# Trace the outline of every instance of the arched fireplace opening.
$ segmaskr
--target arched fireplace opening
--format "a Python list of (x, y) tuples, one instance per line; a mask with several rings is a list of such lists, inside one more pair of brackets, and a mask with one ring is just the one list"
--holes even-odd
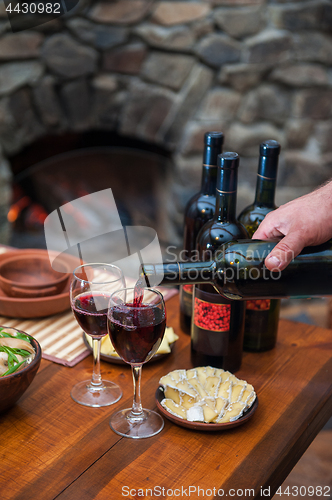
[[(123, 225), (142, 225), (154, 228), (164, 249), (173, 242), (172, 235), (173, 231), (169, 208), (170, 199), (168, 187), (172, 181), (173, 166), (170, 152), (158, 146), (134, 138), (132, 139), (107, 131), (92, 130), (84, 133), (69, 133), (57, 136), (46, 136), (34, 142), (15, 155), (8, 158), (13, 175), (13, 198), (8, 215), (11, 228), (10, 244), (19, 248), (42, 248), (46, 246), (43, 223), (47, 215), (69, 201), (106, 189), (111, 187)], [(82, 216), (89, 217), (89, 213)]]

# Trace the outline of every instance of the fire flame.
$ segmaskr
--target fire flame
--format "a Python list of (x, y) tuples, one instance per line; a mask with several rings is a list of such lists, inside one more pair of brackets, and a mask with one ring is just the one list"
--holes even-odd
[(18, 200), (12, 204), (7, 214), (7, 218), (10, 223), (15, 223), (24, 208), (28, 208), (26, 220), (27, 225), (43, 225), (44, 222), (48, 214), (47, 213), (42, 206), (36, 203), (32, 202), (29, 196), (25, 195)]

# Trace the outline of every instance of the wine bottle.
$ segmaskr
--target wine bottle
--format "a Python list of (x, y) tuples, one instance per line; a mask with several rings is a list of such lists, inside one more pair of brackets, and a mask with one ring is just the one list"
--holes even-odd
[[(256, 190), (254, 203), (243, 210), (239, 216), (239, 220), (246, 228), (251, 238), (266, 215), (271, 211), (277, 208), (274, 202), (280, 145), (277, 141), (269, 140), (260, 144), (260, 153), (257, 177)], [(269, 350), (275, 347), (277, 337), (280, 308), (280, 300), (262, 299), (253, 299), (247, 301), (246, 306), (245, 320), (244, 341), (243, 347), (245, 351), (259, 352)]]
[(225, 244), (215, 253), (214, 260), (191, 263), (184, 263), (146, 264), (141, 267), (141, 275), (147, 286), (185, 284), (210, 283), (223, 296), (234, 300), (288, 298), (309, 298), (315, 296), (332, 296), (332, 240), (318, 246), (307, 247), (296, 257), (289, 264), (283, 271), (277, 270), (271, 271), (266, 268), (264, 263), (265, 259), (278, 242), (265, 240), (239, 240)]
[[(207, 132), (204, 137), (203, 167), (202, 172), (201, 190), (189, 200), (185, 210), (184, 229), (184, 241), (183, 246), (184, 260), (191, 260), (195, 257), (194, 252), (196, 248), (196, 240), (198, 233), (204, 224), (214, 216), (216, 199), (215, 195), (216, 191), (217, 169), (217, 156), (222, 152), (223, 136), (222, 132)], [(192, 296), (193, 286), (189, 284), (180, 288), (180, 324), (181, 328), (185, 333), (190, 334), (192, 310)]]
[[(240, 368), (242, 357), (244, 322), (245, 303), (232, 301), (222, 296), (209, 284), (201, 284), (194, 287), (193, 306), (193, 314), (191, 328), (191, 360), (195, 366), (209, 365), (234, 372)], [(204, 261), (213, 257), (222, 244), (235, 239), (248, 237), (246, 230), (236, 219), (236, 208), (237, 178), (239, 162), (239, 155), (230, 152), (218, 156), (218, 172), (216, 192), (216, 208), (214, 217), (202, 227), (197, 237), (197, 247), (199, 258)]]

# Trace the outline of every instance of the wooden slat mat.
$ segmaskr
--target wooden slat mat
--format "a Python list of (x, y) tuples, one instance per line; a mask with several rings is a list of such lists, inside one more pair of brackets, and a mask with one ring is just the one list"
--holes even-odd
[[(83, 332), (70, 310), (63, 313), (39, 319), (16, 319), (0, 316), (0, 325), (17, 328), (33, 336), (41, 345), (43, 358), (71, 367), (75, 365), (84, 358), (90, 354), (83, 341)], [(177, 293), (177, 289), (158, 288), (164, 294), (164, 301)]]
[(16, 319), (5, 317), (0, 317), (0, 324), (5, 326), (12, 327), (22, 330), (31, 335), (40, 343), (42, 350), (42, 357), (49, 360), (68, 366), (73, 366), (89, 354), (82, 337), (82, 330), (79, 326), (70, 309), (69, 311), (49, 317), (37, 319)]

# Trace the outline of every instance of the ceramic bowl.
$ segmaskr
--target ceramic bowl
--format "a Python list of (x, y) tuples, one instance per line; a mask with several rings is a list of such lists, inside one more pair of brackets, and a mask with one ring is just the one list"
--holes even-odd
[(57, 264), (62, 266), (63, 272), (56, 271), (52, 268), (47, 254), (43, 255), (37, 254), (22, 255), (18, 254), (2, 261), (0, 264), (0, 286), (7, 296), (14, 297), (28, 298), (49, 296), (59, 294), (65, 287), (70, 275), (68, 264), (64, 261)]
[[(42, 354), (41, 347), (37, 340), (24, 332), (30, 339), (30, 341), (35, 351), (35, 356), (31, 363), (18, 371), (6, 376), (0, 377), (0, 413), (12, 407), (24, 393), (30, 385), (36, 374), (40, 365)], [(2, 327), (5, 331), (12, 334), (17, 331), (16, 329), (4, 326)]]

